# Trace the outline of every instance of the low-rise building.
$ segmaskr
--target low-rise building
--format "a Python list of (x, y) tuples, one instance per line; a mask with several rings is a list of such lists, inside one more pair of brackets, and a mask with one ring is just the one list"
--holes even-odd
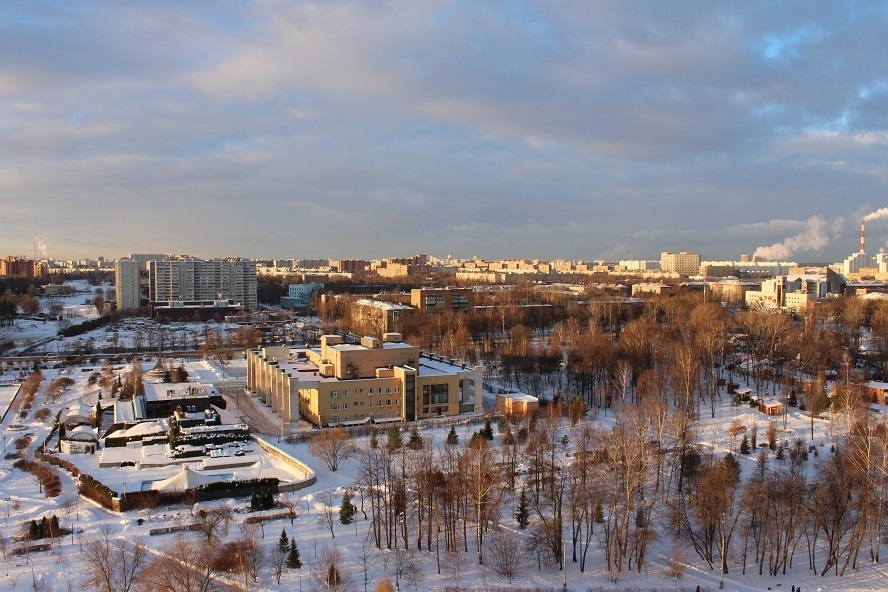
[(382, 340), (371, 337), (363, 337), (360, 343), (344, 343), (340, 335), (322, 335), (320, 349), (301, 349), (285, 347), (268, 347), (247, 352), (247, 388), (269, 406), (286, 422), (292, 422), (301, 417), (319, 426), (358, 424), (369, 422), (405, 421), (482, 411), (481, 369), (447, 358), (426, 354), (417, 347), (402, 342), (400, 334), (386, 334)]
[(539, 402), (538, 398), (524, 393), (498, 393), (496, 396), (496, 410), (507, 415), (527, 415), (532, 413), (539, 408)]
[(470, 288), (419, 288), (411, 290), (410, 299), (411, 305), (417, 309), (429, 312), (451, 311), (456, 312), (473, 312), (475, 303), (475, 291)]

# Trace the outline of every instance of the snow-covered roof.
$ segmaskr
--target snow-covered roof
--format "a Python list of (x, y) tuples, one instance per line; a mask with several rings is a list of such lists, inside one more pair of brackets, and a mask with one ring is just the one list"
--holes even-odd
[(75, 403), (67, 406), (65, 413), (65, 418), (82, 417), (90, 417), (93, 413), (94, 409), (90, 406), (82, 403)]
[(784, 404), (783, 403), (779, 401), (774, 399), (769, 399), (771, 400), (765, 400), (760, 403), (762, 407), (780, 407)]
[(86, 441), (98, 441), (98, 432), (93, 428), (85, 425), (81, 425), (72, 429), (66, 433), (65, 440)]
[(514, 401), (521, 402), (538, 402), (538, 398), (527, 394), (518, 392), (519, 393), (500, 393), (497, 395)]
[(179, 473), (167, 479), (152, 483), (150, 487), (152, 490), (165, 491), (183, 491), (195, 488), (199, 486), (225, 480), (218, 476), (206, 475), (184, 467)]
[(356, 305), (376, 308), (389, 311), (394, 310), (413, 310), (413, 307), (406, 305), (390, 302), (378, 300), (364, 299), (356, 300)]

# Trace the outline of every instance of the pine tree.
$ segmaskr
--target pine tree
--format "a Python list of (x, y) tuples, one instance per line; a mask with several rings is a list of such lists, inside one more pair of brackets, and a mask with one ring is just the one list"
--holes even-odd
[(456, 445), (459, 441), (459, 437), (455, 429), (455, 425), (452, 425), (446, 439), (446, 443), (449, 445)]
[(291, 538), (289, 549), (289, 553), (286, 562), (287, 567), (291, 569), (301, 569), (302, 565), (300, 558), (300, 554), (294, 538)]
[(278, 544), (279, 550), (283, 553), (287, 552), (289, 547), (289, 540), (285, 529), (282, 529), (281, 535)]
[(352, 523), (356, 510), (355, 506), (351, 502), (351, 493), (346, 489), (342, 499), (341, 507), (339, 512), (341, 524), (347, 525)]
[(595, 523), (599, 523), (600, 524), (605, 522), (605, 519), (603, 509), (601, 502), (598, 502), (594, 509), (594, 513), (593, 518)]
[(493, 440), (494, 436), (492, 428), (490, 418), (486, 419), (484, 428), (480, 432), (481, 436), (488, 440)]
[(391, 426), (387, 431), (387, 443), (386, 445), (389, 450), (394, 450), (399, 449), (403, 447), (403, 440), (399, 426)]
[(750, 448), (749, 441), (746, 435), (744, 435), (740, 445), (740, 453), (747, 456), (750, 452)]
[(424, 439), (420, 434), (416, 426), (414, 426), (410, 433), (410, 434), (407, 446), (413, 450), (421, 450), (424, 446)]
[(29, 525), (28, 540), (37, 540), (41, 537), (40, 528), (36, 521), (32, 519)]
[(519, 503), (515, 517), (521, 529), (526, 529), (530, 522), (530, 519), (526, 489), (522, 488), (519, 499)]

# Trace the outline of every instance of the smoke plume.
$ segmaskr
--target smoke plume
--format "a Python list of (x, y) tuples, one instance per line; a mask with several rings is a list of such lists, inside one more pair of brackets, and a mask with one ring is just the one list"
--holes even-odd
[(47, 238), (41, 235), (37, 235), (33, 237), (35, 256), (39, 259), (44, 259), (48, 258), (47, 247)]
[[(837, 218), (829, 220), (819, 216), (813, 216), (803, 222), (804, 230), (778, 243), (767, 246), (758, 247), (754, 252), (754, 256), (764, 260), (776, 261), (787, 260), (797, 252), (822, 249), (840, 236), (844, 223), (844, 218)], [(888, 208), (885, 208), (885, 215), (888, 215)]]
[(888, 217), (888, 207), (884, 207), (863, 217), (863, 222), (867, 222), (878, 219)]

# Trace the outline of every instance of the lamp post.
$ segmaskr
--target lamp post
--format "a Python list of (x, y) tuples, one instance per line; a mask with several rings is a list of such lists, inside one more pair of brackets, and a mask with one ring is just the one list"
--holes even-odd
[(10, 514), (10, 502), (11, 498), (7, 496), (4, 499), (6, 503), (6, 520), (5, 522), (8, 526), (8, 521)]

